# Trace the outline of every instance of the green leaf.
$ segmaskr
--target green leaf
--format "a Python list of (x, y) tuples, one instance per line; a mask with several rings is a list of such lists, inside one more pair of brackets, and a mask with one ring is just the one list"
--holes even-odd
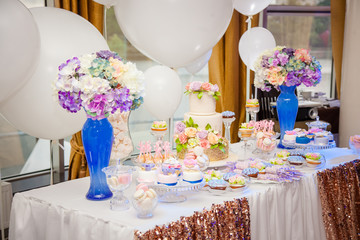
[(186, 127), (190, 127), (190, 124), (187, 120), (185, 123)]
[(216, 101), (220, 100), (219, 99), (218, 96), (215, 95), (213, 96)]
[(197, 96), (199, 98), (197, 99), (201, 99), (203, 95), (203, 92), (199, 92)]
[(194, 124), (194, 122), (192, 118), (190, 116), (189, 120), (189, 124), (191, 128)]
[(181, 152), (183, 148), (184, 147), (180, 144), (176, 145), (176, 148), (177, 152)]
[(225, 149), (223, 145), (220, 145), (219, 148), (223, 153), (225, 153)]
[(180, 141), (178, 137), (175, 141), (175, 143), (180, 144)]
[(198, 124), (194, 124), (193, 126), (194, 128), (198, 128)]
[(218, 147), (218, 144), (214, 144), (216, 145), (211, 145), (211, 147), (209, 148), (214, 149)]
[(205, 130), (208, 130), (212, 129), (211, 125), (209, 123), (205, 126)]

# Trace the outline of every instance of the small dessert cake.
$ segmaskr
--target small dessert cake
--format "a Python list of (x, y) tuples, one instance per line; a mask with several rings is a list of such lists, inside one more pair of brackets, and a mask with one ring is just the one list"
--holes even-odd
[(151, 127), (151, 130), (154, 131), (165, 131), (167, 130), (167, 126), (166, 121), (154, 121)]
[(318, 153), (308, 153), (306, 154), (305, 155), (305, 156), (307, 163), (312, 164), (318, 165), (321, 164), (321, 155)]
[(290, 156), (290, 152), (286, 151), (287, 150), (283, 150), (281, 151), (276, 153), (276, 157), (282, 159), (284, 161), (286, 161), (289, 156)]
[(178, 174), (177, 174), (175, 169), (170, 167), (167, 165), (163, 165), (160, 172), (157, 177), (157, 180), (159, 184), (164, 184), (168, 186), (173, 186), (177, 184), (178, 178)]
[(251, 168), (255, 168), (259, 170), (259, 174), (265, 174), (265, 170), (266, 166), (262, 161), (253, 160), (255, 161), (250, 161), (250, 166)]
[(272, 160), (271, 158), (269, 162), (272, 164), (277, 165), (284, 165), (285, 163), (282, 159), (278, 158), (273, 158)]
[(292, 165), (299, 166), (303, 164), (304, 162), (304, 158), (301, 156), (289, 156), (287, 160), (291, 166)]
[(228, 172), (223, 175), (223, 179), (226, 181), (229, 181), (230, 178), (236, 175), (239, 175), (237, 173), (233, 172)]
[(259, 174), (259, 170), (255, 168), (247, 168), (243, 170), (242, 173), (242, 174), (252, 178), (257, 178), (258, 174)]
[(208, 184), (210, 188), (210, 189), (215, 190), (226, 190), (227, 186), (229, 185), (225, 180), (221, 179), (216, 179), (214, 180), (210, 180), (208, 183)]
[(236, 165), (236, 169), (242, 170), (249, 167), (249, 161), (240, 161), (242, 162), (237, 162)]
[(300, 134), (302, 135), (298, 135), (296, 138), (296, 143), (301, 144), (306, 144), (310, 143), (310, 139), (308, 137), (307, 138), (305, 134)]
[(350, 149), (352, 149), (354, 153), (358, 154), (360, 151), (360, 135), (353, 135), (355, 136), (350, 136), (349, 141), (349, 145)]
[(254, 123), (256, 122), (252, 121), (248, 122), (250, 123), (242, 123), (239, 129), (240, 134), (241, 132), (241, 137), (251, 137), (254, 132)]
[(222, 118), (225, 119), (231, 118), (235, 117), (235, 113), (231, 111), (226, 111), (222, 112)]
[(202, 172), (201, 172), (196, 160), (195, 159), (187, 158), (185, 156), (183, 167), (183, 181), (191, 183), (198, 183), (202, 181), (203, 177), (203, 176)]
[(230, 185), (230, 186), (232, 189), (243, 188), (245, 185), (245, 181), (244, 177), (243, 177), (240, 175), (236, 175), (231, 177), (230, 178), (228, 181)]
[(141, 164), (141, 167), (138, 172), (138, 176), (137, 181), (140, 183), (152, 183), (157, 181), (157, 177), (158, 173), (157, 169), (153, 163), (147, 164), (143, 163), (145, 164)]
[(246, 102), (246, 103), (245, 107), (248, 108), (259, 108), (259, 103), (258, 99), (248, 99)]
[(328, 145), (329, 141), (328, 137), (327, 137), (323, 135), (315, 135), (314, 143), (317, 145)]
[(298, 133), (295, 131), (285, 131), (285, 134), (283, 138), (283, 141), (290, 143), (295, 143), (296, 139)]
[(210, 176), (212, 180), (213, 179), (222, 179), (223, 175), (220, 171), (212, 170), (208, 170), (206, 173), (206, 175)]

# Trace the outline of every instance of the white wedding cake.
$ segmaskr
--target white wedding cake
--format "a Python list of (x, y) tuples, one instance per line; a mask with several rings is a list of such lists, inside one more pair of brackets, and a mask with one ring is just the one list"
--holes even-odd
[(215, 112), (216, 105), (216, 101), (213, 95), (208, 94), (207, 92), (203, 92), (201, 99), (198, 98), (198, 94), (195, 92), (191, 92), (193, 93), (189, 93), (189, 99), (190, 111), (184, 114), (184, 121), (188, 121), (191, 117), (195, 123), (199, 126), (200, 129), (205, 129), (206, 125), (210, 124), (213, 130), (218, 131), (222, 135), (222, 114)]

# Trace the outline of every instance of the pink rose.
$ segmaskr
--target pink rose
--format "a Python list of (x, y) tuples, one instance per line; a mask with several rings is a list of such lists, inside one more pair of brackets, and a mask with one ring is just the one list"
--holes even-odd
[(188, 83), (187, 84), (185, 87), (186, 90), (188, 91), (190, 88), (190, 82)]
[(218, 136), (211, 132), (208, 134), (208, 140), (211, 145), (217, 144), (219, 139)]
[(211, 89), (211, 84), (207, 82), (206, 82), (202, 84), (201, 88), (206, 91), (210, 91)]
[(206, 149), (210, 148), (210, 144), (208, 140), (204, 139), (203, 139), (201, 140), (200, 141), (200, 146), (205, 149)]
[(179, 140), (181, 144), (185, 144), (187, 141), (187, 136), (183, 133), (179, 135)]
[(191, 127), (189, 127), (185, 129), (185, 135), (189, 137), (190, 138), (192, 138), (196, 136), (197, 130), (198, 129)]

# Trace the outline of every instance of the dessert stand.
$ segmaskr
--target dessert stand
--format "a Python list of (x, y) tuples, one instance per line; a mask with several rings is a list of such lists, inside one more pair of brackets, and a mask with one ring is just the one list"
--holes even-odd
[(286, 148), (287, 147), (295, 149), (300, 149), (309, 151), (324, 150), (334, 148), (336, 147), (336, 143), (335, 141), (331, 142), (326, 145), (323, 145), (315, 144), (312, 142), (311, 142), (307, 144), (291, 143), (287, 142), (283, 140), (283, 144)]
[(149, 185), (149, 188), (151, 188), (155, 190), (159, 197), (159, 201), (161, 202), (170, 203), (182, 202), (186, 200), (186, 196), (182, 195), (182, 193), (187, 192), (192, 192), (201, 190), (205, 185), (205, 180), (203, 179), (204, 180), (199, 183), (195, 183), (195, 184), (185, 182), (181, 180), (179, 181), (177, 185), (173, 186), (169, 186), (162, 184), (157, 184)]

